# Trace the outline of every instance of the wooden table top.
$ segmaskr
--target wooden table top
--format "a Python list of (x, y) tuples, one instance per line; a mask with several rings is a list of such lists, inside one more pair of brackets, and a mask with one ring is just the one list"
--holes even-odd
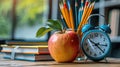
[(99, 62), (95, 62), (88, 60), (87, 62), (83, 61), (75, 61), (72, 63), (58, 63), (54, 61), (39, 61), (35, 62), (25, 61), (14, 60), (8, 59), (3, 59), (1, 56), (0, 59), (0, 67), (120, 67), (120, 57), (119, 59), (117, 58), (107, 58), (107, 62), (108, 61), (106, 64), (105, 60), (102, 61), (98, 63)]

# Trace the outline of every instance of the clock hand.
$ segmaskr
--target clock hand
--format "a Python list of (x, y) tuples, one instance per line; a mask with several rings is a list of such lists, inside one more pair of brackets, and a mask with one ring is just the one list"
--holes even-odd
[(90, 40), (93, 44), (96, 44), (102, 46), (108, 46), (103, 44), (92, 42), (94, 41)]
[(107, 44), (102, 44), (98, 43), (98, 45), (103, 46), (107, 46)]
[(88, 42), (94, 52), (96, 52), (93, 46), (92, 47), (92, 42), (91, 44), (90, 39), (87, 39)]
[(89, 38), (90, 42), (92, 42), (93, 44), (97, 44), (94, 42), (90, 39)]
[(98, 48), (104, 53), (104, 51), (97, 45), (101, 45), (98, 43), (96, 43), (89, 39), (90, 43), (91, 42)]
[(97, 46), (104, 54), (104, 52), (96, 43), (95, 46)]
[(108, 46), (106, 44), (94, 43), (96, 42), (91, 41), (92, 43), (102, 46)]

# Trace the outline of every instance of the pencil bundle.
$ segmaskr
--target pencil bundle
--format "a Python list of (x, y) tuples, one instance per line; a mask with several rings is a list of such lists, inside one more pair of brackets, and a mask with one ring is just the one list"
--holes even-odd
[(65, 24), (68, 25), (66, 26), (76, 32), (81, 36), (82, 36), (82, 34), (81, 30), (82, 26), (86, 24), (87, 22), (87, 20), (90, 15), (91, 14), (95, 4), (95, 0), (74, 0), (75, 2), (74, 3), (74, 7), (72, 2), (74, 1), (70, 0), (72, 1), (68, 0), (60, 0), (59, 3), (59, 5), (62, 17), (64, 18), (61, 18), (65, 20)]

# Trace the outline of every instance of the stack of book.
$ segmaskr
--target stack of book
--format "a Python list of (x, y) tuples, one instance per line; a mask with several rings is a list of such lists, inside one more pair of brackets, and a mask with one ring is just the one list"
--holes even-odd
[[(14, 45), (1, 45), (3, 49), (0, 51), (4, 53), (4, 58), (8, 59), (21, 60), (34, 61), (49, 60), (53, 60), (49, 53), (48, 49), (48, 45), (46, 44), (42, 44), (36, 45), (38, 44), (34, 45), (22, 45), (24, 43), (18, 43), (21, 44), (21, 45), (18, 45), (16, 42), (15, 44), (11, 43)], [(28, 44), (27, 42), (26, 44)]]

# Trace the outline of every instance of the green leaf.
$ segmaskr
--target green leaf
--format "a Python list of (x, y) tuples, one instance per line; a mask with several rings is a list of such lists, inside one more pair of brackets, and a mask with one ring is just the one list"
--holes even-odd
[(48, 24), (47, 25), (51, 28), (55, 30), (59, 30), (62, 31), (63, 27), (60, 21), (58, 20), (50, 20), (52, 19), (48, 20)]
[(51, 28), (41, 27), (38, 31), (37, 30), (36, 37), (40, 37), (44, 35), (50, 31), (54, 29)]
[(56, 27), (56, 26), (51, 24), (47, 24), (49, 27), (55, 30), (61, 30), (61, 29)]

